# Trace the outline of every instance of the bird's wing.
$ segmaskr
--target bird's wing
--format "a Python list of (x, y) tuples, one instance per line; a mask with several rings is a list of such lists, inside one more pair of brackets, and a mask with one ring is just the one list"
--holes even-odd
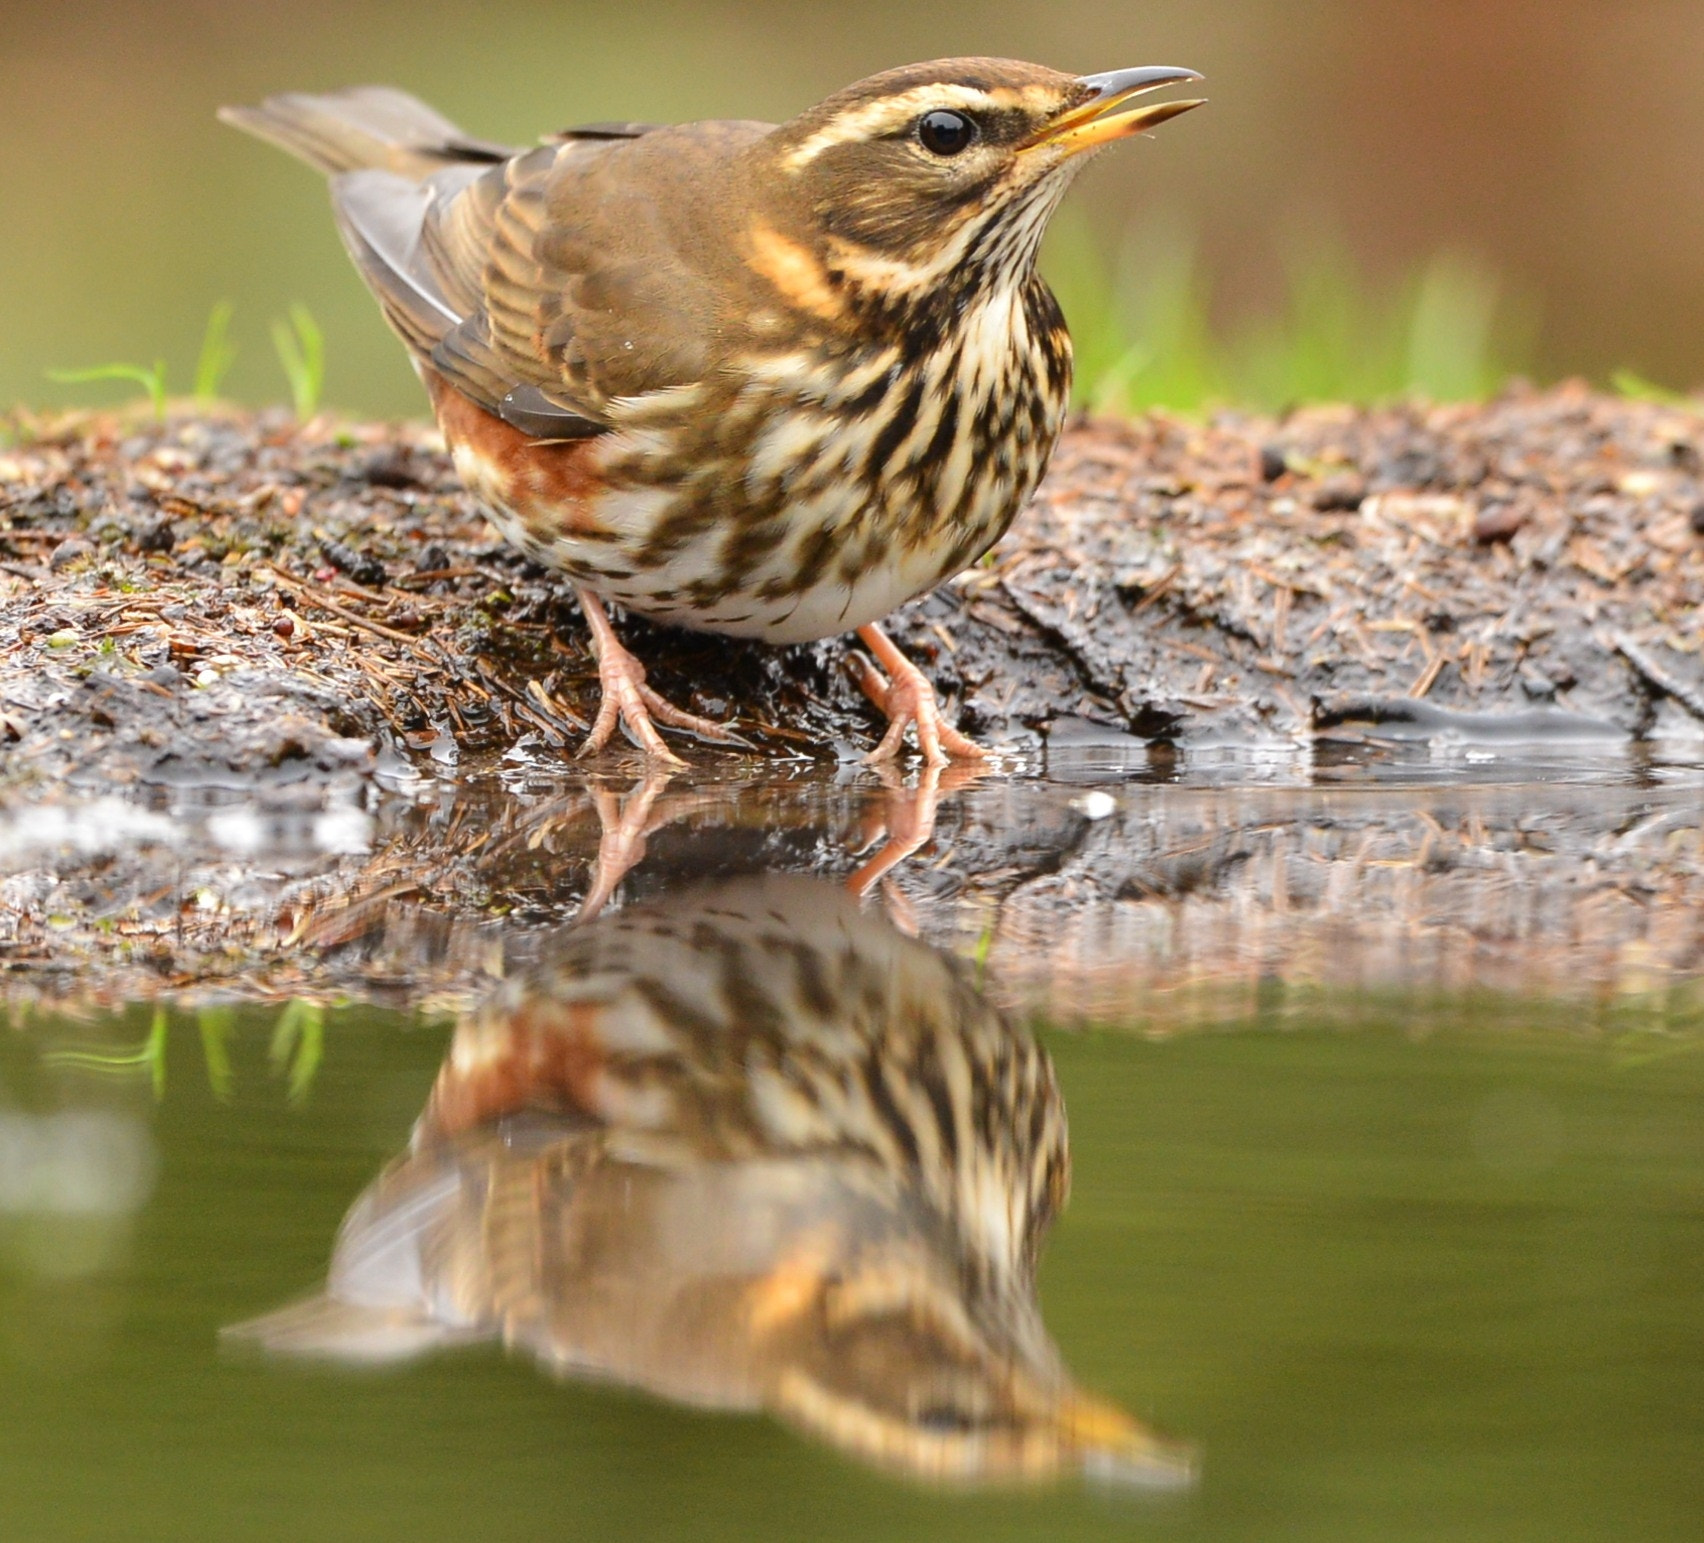
[(455, 164), (416, 182), (383, 170), (358, 170), (333, 179), (334, 201), (346, 242), (394, 326), (421, 358), (475, 404), (537, 438), (586, 437), (606, 430), (613, 401), (701, 381), (721, 319), (713, 278), (725, 241), (717, 239), (718, 198), (686, 198), (694, 184), (715, 188), (737, 150), (768, 129), (766, 124), (701, 124), (665, 129), (623, 124), (573, 130), (496, 165)]

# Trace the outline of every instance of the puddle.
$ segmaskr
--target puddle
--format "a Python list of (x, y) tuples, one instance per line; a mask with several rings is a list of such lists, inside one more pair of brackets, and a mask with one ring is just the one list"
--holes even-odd
[(1704, 834), (1704, 768), (1642, 748), (1414, 743), (1376, 733), (1309, 752), (1202, 746), (1169, 760), (1083, 725), (1054, 736), (1030, 774), (879, 779), (854, 767), (704, 780), (565, 774), (547, 757), (438, 782), (396, 768), (377, 784), (234, 793), (165, 787), (12, 813), (0, 831), (10, 1033), (0, 1039), (0, 1483), (8, 1538), (217, 1535), (223, 1538), (848, 1537), (1694, 1537), (1704, 1425)]

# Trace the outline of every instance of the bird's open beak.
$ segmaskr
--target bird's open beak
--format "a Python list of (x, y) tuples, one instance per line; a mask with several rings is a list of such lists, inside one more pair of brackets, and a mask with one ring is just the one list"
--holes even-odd
[(1031, 148), (1050, 147), (1071, 155), (1140, 133), (1204, 104), (1203, 98), (1171, 101), (1118, 111), (1129, 100), (1160, 87), (1203, 78), (1195, 71), (1178, 67), (1155, 66), (1126, 69), (1081, 77), (1079, 83), (1093, 93), (1086, 100), (1056, 117), (1031, 144)]

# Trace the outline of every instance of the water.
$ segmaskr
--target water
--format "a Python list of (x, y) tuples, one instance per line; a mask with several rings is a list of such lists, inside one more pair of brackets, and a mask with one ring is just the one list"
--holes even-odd
[[(72, 1017), (39, 1005), (0, 1046), (0, 1534), (8, 1539), (722, 1537), (1694, 1539), (1704, 1516), (1704, 1058), (1696, 975), (1697, 773), (1683, 766), (1224, 767), (1156, 785), (1098, 756), (1046, 778), (905, 790), (854, 775), (762, 784), (570, 787), (528, 768), (460, 790), (408, 783), (372, 812), (365, 852), (311, 852), (313, 820), (270, 821), (274, 884), (411, 880), (392, 900), (323, 914), (298, 998), (349, 994), (320, 1011), (252, 1003)], [(373, 1185), (388, 1186), (344, 1235), (340, 1308), (239, 1339), (223, 1332), (323, 1290), (344, 1218)], [(176, 807), (185, 883), (202, 895), (233, 811)], [(1033, 1437), (1077, 1397), (1131, 1416), (1109, 1452)], [(813, 1123), (752, 1116), (766, 1069), (794, 1087), (805, 1064), (832, 1067)], [(920, 1476), (955, 1461), (1000, 1468), (1000, 1439), (1022, 1425), (1042, 1481), (965, 1484)], [(1022, 1242), (1054, 1205), (1055, 1117), (1069, 1124), (1070, 1196), (1042, 1244), (1033, 1318)], [(609, 881), (643, 829), (644, 851), (593, 922), (574, 929), (601, 848)], [(908, 1159), (863, 1071), (870, 1062), (925, 1155)], [(736, 1007), (657, 1041), (671, 1001)], [(966, 1062), (1033, 1068), (977, 1101)], [(425, 1346), (505, 1327), (514, 1343)], [(458, 1023), (453, 1007), (497, 989), (496, 1006)], [(601, 1380), (540, 1369), (568, 1359), (597, 1365)]]

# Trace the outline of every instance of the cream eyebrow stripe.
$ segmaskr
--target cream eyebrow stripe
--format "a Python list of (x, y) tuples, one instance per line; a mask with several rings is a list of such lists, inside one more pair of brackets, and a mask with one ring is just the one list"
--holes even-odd
[(869, 138), (902, 125), (923, 111), (940, 108), (993, 109), (1006, 104), (999, 96), (972, 87), (948, 84), (931, 84), (844, 111), (803, 142), (783, 163), (789, 172), (799, 170), (831, 147), (854, 139)]

